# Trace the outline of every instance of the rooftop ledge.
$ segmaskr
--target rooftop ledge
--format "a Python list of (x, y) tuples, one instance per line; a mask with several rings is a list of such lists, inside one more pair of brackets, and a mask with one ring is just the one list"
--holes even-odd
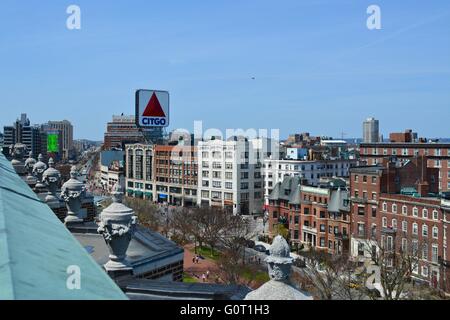
[(11, 163), (0, 153), (0, 300), (123, 300), (128, 299), (125, 295), (66, 228), (46, 204), (42, 202), (28, 186), (15, 172)]

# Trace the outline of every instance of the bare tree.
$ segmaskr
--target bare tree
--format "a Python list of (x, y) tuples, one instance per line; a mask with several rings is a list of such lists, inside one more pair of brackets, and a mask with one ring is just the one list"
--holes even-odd
[(382, 292), (381, 292), (383, 300), (395, 300), (406, 299), (408, 286), (411, 282), (413, 271), (418, 268), (421, 253), (425, 245), (416, 239), (404, 238), (406, 241), (400, 244), (394, 233), (392, 239), (373, 248), (374, 244), (370, 243), (365, 245), (366, 250), (370, 248), (370, 263), (374, 268), (375, 273), (372, 279), (379, 280)]
[(138, 198), (130, 198), (128, 197), (124, 199), (124, 204), (133, 209), (138, 218), (140, 224), (154, 231), (159, 231), (161, 224), (160, 217), (158, 211), (158, 207), (152, 203), (147, 200), (142, 199)]
[(332, 256), (323, 251), (318, 251), (313, 248), (308, 252), (303, 254), (305, 267), (301, 269), (300, 273), (294, 277), (295, 281), (300, 285), (300, 287), (311, 292), (321, 300), (360, 300), (366, 298), (366, 293), (364, 287), (364, 277), (355, 273), (356, 266), (345, 256), (338, 255)]

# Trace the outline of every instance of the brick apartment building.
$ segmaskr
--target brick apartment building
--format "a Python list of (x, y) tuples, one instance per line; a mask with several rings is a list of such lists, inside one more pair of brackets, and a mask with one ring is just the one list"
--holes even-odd
[(155, 197), (158, 202), (167, 201), (172, 204), (187, 206), (191, 206), (196, 205), (197, 201), (198, 162), (197, 161), (197, 148), (192, 146), (170, 146), (156, 145), (154, 157), (154, 177), (156, 189)]
[(408, 131), (404, 133), (394, 133), (390, 135), (391, 142), (375, 143), (362, 143), (359, 148), (361, 160), (366, 162), (367, 165), (376, 165), (381, 163), (382, 159), (386, 157), (393, 156), (397, 158), (401, 161), (405, 161), (416, 156), (426, 156), (428, 159), (428, 167), (440, 169), (437, 177), (438, 181), (438, 186), (440, 191), (450, 191), (450, 143), (420, 142), (424, 140), (417, 139), (414, 133)]
[(272, 236), (278, 224), (282, 224), (289, 229), (291, 244), (300, 244), (333, 254), (349, 254), (350, 216), (350, 208), (348, 191), (344, 179), (332, 179), (325, 185), (317, 187), (302, 185), (301, 177), (293, 177), (287, 176), (283, 181), (276, 184), (269, 198), (268, 212), (269, 216), (269, 231)]
[(362, 166), (351, 169), (350, 183), (351, 203), (351, 254), (354, 259), (363, 262), (380, 246), (390, 250), (409, 252), (414, 248), (419, 250), (418, 254), (420, 258), (419, 267), (412, 271), (414, 277), (430, 283), (434, 286), (449, 291), (450, 272), (449, 249), (449, 241), (446, 234), (448, 225), (450, 221), (450, 201), (439, 197), (439, 187), (438, 183), (439, 169), (428, 167), (429, 160), (425, 157), (417, 157), (401, 162), (384, 159), (375, 166)]
[(197, 185), (198, 173), (197, 152), (196, 147), (190, 146), (177, 146), (134, 144), (128, 144), (126, 148), (126, 183), (128, 196), (147, 199), (157, 202), (166, 202), (173, 204), (191, 206), (196, 204), (197, 200)]

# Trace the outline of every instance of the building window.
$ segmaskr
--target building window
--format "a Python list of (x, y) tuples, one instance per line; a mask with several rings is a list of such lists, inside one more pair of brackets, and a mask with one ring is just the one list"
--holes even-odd
[(418, 225), (417, 223), (413, 223), (412, 227), (412, 231), (413, 235), (418, 235)]
[(382, 227), (386, 228), (387, 226), (387, 219), (388, 218), (384, 217), (382, 219)]
[(432, 236), (434, 239), (438, 239), (438, 227), (436, 226), (435, 225), (432, 229)]
[(392, 220), (391, 224), (393, 229), (397, 229), (397, 220), (396, 219), (392, 219)]
[(402, 238), (402, 243), (401, 247), (402, 246), (401, 248), (402, 252), (407, 252), (407, 240), (406, 238)]
[(363, 216), (364, 216), (365, 212), (365, 208), (361, 206), (359, 206), (358, 209), (358, 215)]
[(222, 194), (221, 192), (213, 191), (212, 190), (211, 195), (212, 199), (216, 199), (219, 200), (223, 197), (221, 196)]
[(414, 207), (413, 210), (413, 215), (414, 217), (418, 217), (418, 208)]
[(426, 244), (423, 244), (422, 251), (422, 259), (424, 260), (428, 260), (428, 244), (424, 243)]
[(233, 179), (233, 173), (231, 172), (226, 172), (225, 174), (225, 178), (229, 180)]
[(428, 217), (428, 210), (427, 209), (423, 209), (422, 212), (422, 218), (427, 219)]
[(383, 202), (382, 207), (383, 212), (387, 212), (387, 203), (385, 202)]
[(408, 214), (407, 210), (407, 206), (403, 205), (405, 206), (402, 206), (402, 213), (403, 215), (407, 215)]
[(362, 242), (358, 242), (358, 255), (360, 256), (364, 256), (364, 244)]
[(425, 223), (423, 226), (422, 224), (422, 235), (423, 237), (427, 237), (428, 235), (428, 227)]
[(365, 232), (364, 232), (365, 227), (363, 223), (358, 223), (358, 236), (363, 237), (365, 236)]
[(388, 236), (387, 239), (387, 243), (386, 248), (388, 251), (392, 251), (393, 249), (393, 238), (392, 236)]
[(402, 231), (405, 233), (407, 233), (408, 224), (407, 221), (402, 221)]
[(432, 247), (432, 262), (434, 263), (438, 263), (438, 246), (437, 244), (433, 244)]
[(397, 205), (396, 204), (392, 204), (392, 211), (393, 213), (397, 213)]
[(433, 220), (438, 220), (439, 219), (439, 215), (437, 210), (433, 210)]
[(372, 184), (376, 184), (377, 178), (376, 176), (372, 176), (371, 178), (372, 182)]
[(357, 182), (358, 182), (359, 178), (359, 176), (357, 175), (354, 176), (354, 181)]
[(428, 277), (428, 267), (426, 266), (422, 266), (422, 276), (424, 277)]
[(372, 217), (375, 218), (376, 218), (377, 214), (377, 208), (376, 207), (372, 207), (372, 211), (371, 209), (372, 213)]

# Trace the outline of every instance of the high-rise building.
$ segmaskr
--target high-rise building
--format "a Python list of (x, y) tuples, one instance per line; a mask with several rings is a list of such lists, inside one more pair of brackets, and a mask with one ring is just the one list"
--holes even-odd
[(67, 120), (62, 120), (64, 121), (49, 121), (47, 125), (49, 127), (48, 128), (60, 131), (62, 140), (62, 147), (61, 145), (62, 153), (62, 158), (67, 160), (68, 158), (69, 160), (70, 153), (73, 148), (73, 127), (71, 123)]
[(120, 116), (113, 116), (112, 121), (107, 123), (107, 131), (104, 136), (104, 144), (103, 149), (108, 150), (115, 148), (124, 149), (126, 144), (141, 143), (161, 144), (164, 140), (164, 130), (161, 128), (137, 128), (135, 121), (135, 116), (122, 115)]
[(363, 142), (366, 143), (374, 143), (379, 142), (379, 121), (374, 118), (368, 118), (363, 123)]
[(35, 157), (42, 152), (42, 142), (41, 131), (39, 126), (32, 126), (26, 114), (21, 114), (20, 119), (17, 119), (13, 125), (4, 127), (4, 135), (3, 150), (4, 154), (9, 154), (9, 146), (18, 143), (24, 143), (27, 147), (27, 152), (32, 151)]

